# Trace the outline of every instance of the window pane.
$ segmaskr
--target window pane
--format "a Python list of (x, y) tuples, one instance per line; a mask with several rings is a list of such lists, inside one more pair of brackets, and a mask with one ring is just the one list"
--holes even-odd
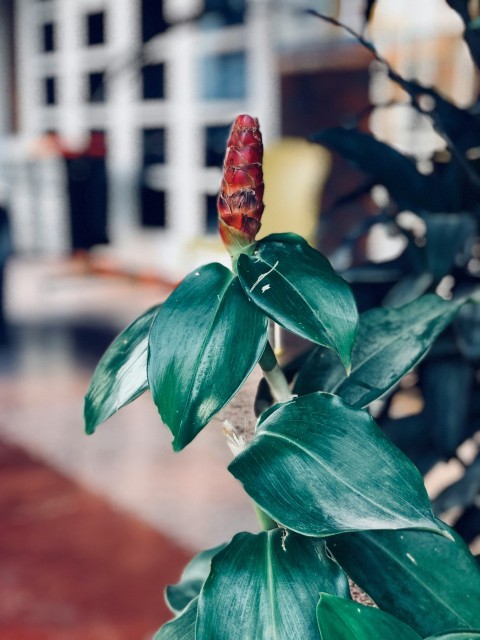
[(163, 11), (163, 2), (160, 0), (142, 0), (141, 7), (142, 42), (146, 42), (156, 35), (163, 33), (169, 26), (167, 22), (165, 21)]
[(143, 99), (164, 99), (164, 87), (165, 65), (161, 63), (159, 64), (150, 65), (142, 67), (142, 91)]
[(165, 129), (161, 128), (143, 129), (143, 157), (144, 167), (153, 164), (164, 164), (166, 160), (165, 139)]
[(218, 229), (218, 223), (217, 200), (217, 195), (206, 195), (206, 217), (205, 221), (206, 225), (206, 233), (217, 233)]
[(230, 126), (211, 126), (205, 128), (205, 165), (209, 167), (220, 167), (222, 166), (225, 154), (226, 146), (230, 130)]
[(243, 23), (245, 19), (245, 0), (205, 0), (205, 14), (207, 19), (210, 24), (214, 24), (219, 26)]
[(50, 52), (55, 50), (55, 31), (53, 23), (48, 23), (43, 25), (42, 34), (42, 50), (45, 52)]
[(44, 103), (47, 105), (52, 105), (56, 104), (57, 100), (56, 89), (56, 78), (52, 77), (48, 77), (44, 79)]
[(95, 72), (88, 75), (88, 102), (95, 103), (100, 103), (106, 100), (105, 72)]
[(87, 20), (87, 44), (92, 45), (103, 44), (105, 41), (105, 16), (104, 12), (100, 12), (92, 14), (88, 14), (86, 18)]
[(165, 218), (166, 196), (165, 192), (155, 190), (143, 184), (141, 190), (142, 225), (149, 227), (165, 227)]
[(246, 56), (245, 52), (236, 52), (215, 56), (208, 56), (203, 58), (201, 70), (201, 96), (205, 99), (233, 99), (244, 98), (246, 95)]

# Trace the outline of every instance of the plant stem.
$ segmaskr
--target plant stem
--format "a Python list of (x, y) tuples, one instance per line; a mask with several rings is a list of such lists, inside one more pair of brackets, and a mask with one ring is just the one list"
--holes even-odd
[(278, 363), (272, 348), (268, 341), (265, 350), (259, 362), (274, 399), (277, 402), (287, 402), (293, 398), (289, 388), (288, 383), (283, 372)]
[(277, 523), (269, 516), (255, 503), (253, 503), (254, 510), (256, 514), (258, 521), (263, 530), (267, 531), (278, 527)]

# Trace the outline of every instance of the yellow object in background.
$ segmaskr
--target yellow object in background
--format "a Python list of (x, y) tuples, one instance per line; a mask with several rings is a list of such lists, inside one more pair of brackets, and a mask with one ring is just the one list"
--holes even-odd
[(266, 149), (263, 163), (265, 190), (264, 198), (265, 210), (262, 220), (262, 227), (257, 237), (260, 238), (272, 233), (295, 232), (304, 238), (314, 246), (322, 193), (331, 168), (331, 156), (327, 150), (317, 145), (312, 144), (301, 138), (284, 138)]
[[(325, 184), (331, 170), (331, 155), (325, 148), (308, 142), (301, 138), (282, 138), (267, 148), (264, 153), (263, 166), (265, 189), (264, 197), (265, 211), (262, 217), (262, 225), (257, 236), (258, 240), (272, 233), (294, 232), (302, 236), (314, 247), (315, 237), (318, 224), (321, 198)], [(184, 247), (185, 261), (187, 271), (207, 262), (218, 261), (229, 267), (230, 261), (218, 234), (201, 236), (189, 240)]]

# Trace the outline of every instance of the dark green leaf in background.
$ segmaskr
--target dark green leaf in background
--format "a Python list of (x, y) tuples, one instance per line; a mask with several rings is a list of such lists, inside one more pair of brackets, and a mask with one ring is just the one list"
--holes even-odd
[(447, 301), (434, 294), (428, 294), (399, 308), (376, 308), (363, 313), (360, 317), (359, 330), (352, 353), (352, 367), (351, 376), (347, 377), (340, 363), (320, 349), (315, 350), (310, 358), (300, 371), (295, 385), (294, 392), (302, 395), (320, 390), (335, 393), (354, 406), (364, 407), (389, 391), (410, 370), (421, 360), (438, 336), (456, 315), (463, 303)]
[(443, 459), (447, 460), (456, 455), (456, 449), (478, 429), (476, 421), (472, 420), (471, 413), (472, 396), (474, 392), (475, 370), (470, 363), (459, 356), (435, 357), (431, 356), (421, 366), (421, 386), (424, 405), (423, 413), (424, 425), (423, 431), (429, 433), (433, 447)]
[(214, 556), (227, 545), (223, 544), (211, 549), (203, 551), (196, 555), (186, 566), (183, 572), (180, 580), (177, 584), (167, 586), (165, 593), (165, 597), (167, 604), (172, 611), (177, 614), (181, 612), (192, 600), (198, 596), (205, 581), (210, 571), (211, 561)]
[(245, 296), (236, 277), (227, 269), (219, 264), (209, 264), (190, 274), (164, 303), (151, 328), (149, 341), (148, 376), (150, 389), (163, 421), (174, 435), (173, 448), (178, 451), (188, 444), (218, 411), (225, 405), (241, 386), (259, 360), (265, 348), (267, 336), (267, 319)]
[(273, 234), (260, 241), (253, 255), (240, 255), (237, 266), (239, 278), (247, 296), (261, 309), (278, 324), (296, 334), (332, 349), (338, 353), (345, 367), (349, 369), (351, 349), (357, 331), (358, 315), (353, 295), (349, 286), (342, 278), (335, 273), (327, 259), (314, 249), (302, 238), (294, 234)]
[(445, 195), (440, 181), (437, 176), (420, 174), (413, 161), (392, 147), (368, 134), (355, 129), (348, 129), (340, 127), (335, 127), (320, 131), (311, 137), (313, 141), (339, 153), (361, 170), (372, 175), (376, 182), (384, 186), (396, 202), (399, 208), (414, 211), (443, 211), (445, 206)]
[(349, 598), (348, 580), (336, 562), (332, 561), (325, 552), (324, 541), (300, 537), (293, 533), (277, 529), (257, 534), (241, 533), (235, 536), (230, 544), (213, 559), (211, 571), (199, 598), (197, 629), (197, 638), (213, 640), (315, 640), (319, 638), (315, 610), (320, 591), (325, 591)]
[(121, 408), (131, 402), (147, 390), (147, 359), (148, 335), (151, 324), (162, 305), (158, 305), (149, 310), (126, 328), (114, 341), (106, 351), (96, 368), (88, 391), (85, 398), (84, 416), (87, 433), (92, 434), (99, 425)]
[(198, 603), (198, 598), (195, 598), (183, 612), (177, 617), (163, 625), (155, 635), (153, 640), (196, 640), (196, 623)]
[(352, 408), (337, 397), (330, 394), (314, 393), (277, 406), (261, 423), (254, 438), (247, 448), (230, 463), (229, 469), (257, 504), (275, 521), (300, 533), (311, 536), (327, 536), (342, 532), (369, 529), (395, 529), (408, 527), (441, 530), (431, 512), (429, 500), (420, 475), (409, 459), (389, 441), (366, 411)]
[(480, 628), (480, 571), (474, 558), (460, 537), (451, 530), (454, 541), (427, 532), (406, 530), (402, 531), (377, 531), (347, 534), (331, 538), (328, 542), (329, 548), (351, 578), (372, 597), (379, 606), (407, 623), (423, 636), (444, 632), (453, 629)]
[(317, 609), (317, 615), (320, 632), (321, 640), (422, 640), (420, 636), (410, 627), (390, 614), (373, 607), (364, 605), (328, 594), (322, 594)]
[(458, 213), (454, 215), (446, 213), (437, 213), (433, 214), (423, 214), (423, 218), (426, 224), (426, 243), (425, 247), (427, 267), (428, 271), (432, 274), (434, 282), (438, 282), (456, 266), (464, 266), (471, 256), (470, 246), (474, 240), (477, 224), (472, 214), (464, 213)]

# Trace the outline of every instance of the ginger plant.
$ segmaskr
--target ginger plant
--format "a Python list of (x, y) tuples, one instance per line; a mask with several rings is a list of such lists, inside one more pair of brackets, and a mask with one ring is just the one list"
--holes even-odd
[[(261, 414), (250, 440), (240, 444), (228, 470), (242, 483), (259, 516), (261, 533), (239, 533), (228, 543), (199, 554), (187, 566), (178, 584), (166, 588), (166, 599), (175, 617), (158, 631), (155, 640), (347, 640), (404, 640), (431, 637), (465, 640), (480, 637), (480, 583), (478, 566), (461, 539), (434, 516), (421, 476), (412, 463), (381, 431), (365, 408), (390, 390), (418, 362), (466, 301), (446, 301), (431, 293), (396, 309), (375, 309), (359, 316), (349, 284), (335, 273), (327, 259), (296, 234), (275, 234), (256, 241), (263, 211), (262, 141), (257, 119), (244, 114), (237, 118), (229, 140), (218, 207), (220, 233), (233, 262), (231, 270), (219, 264), (207, 264), (188, 275), (163, 304), (144, 313), (115, 340), (98, 365), (85, 401), (86, 432), (93, 433), (98, 425), (149, 388), (164, 425), (171, 431), (176, 452), (188, 445), (237, 392), (258, 363), (270, 387), (275, 403)], [(315, 343), (322, 351), (315, 361), (317, 389), (305, 391), (312, 364), (299, 374), (292, 390), (284, 378), (267, 337), (270, 321)], [(366, 607), (351, 600), (348, 575), (372, 597), (379, 608)]]

